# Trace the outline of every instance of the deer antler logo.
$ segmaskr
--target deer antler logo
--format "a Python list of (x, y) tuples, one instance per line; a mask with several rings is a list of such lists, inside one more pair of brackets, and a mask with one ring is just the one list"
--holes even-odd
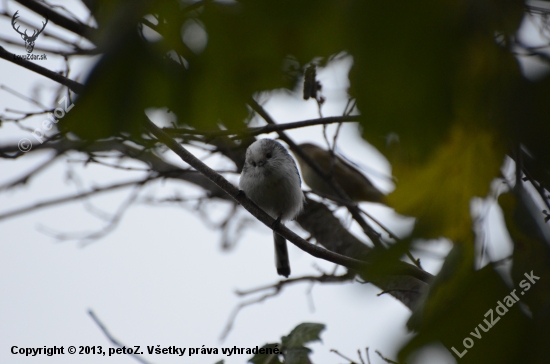
[(43, 26), (41, 30), (40, 31), (34, 30), (33, 34), (30, 37), (27, 33), (27, 28), (24, 33), (20, 31), (19, 30), (20, 26), (16, 26), (16, 21), (19, 17), (18, 16), (18, 11), (16, 11), (12, 18), (12, 26), (16, 32), (20, 34), (22, 38), (25, 42), (25, 45), (27, 53), (32, 53), (34, 46), (36, 40), (39, 34), (41, 34), (48, 22), (48, 18), (46, 18), (46, 23), (42, 22)]

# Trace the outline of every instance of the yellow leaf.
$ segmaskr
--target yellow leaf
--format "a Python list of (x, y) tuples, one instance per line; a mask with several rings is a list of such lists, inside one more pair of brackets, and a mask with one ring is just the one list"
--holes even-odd
[(426, 161), (418, 165), (411, 165), (410, 162), (394, 161), (394, 173), (399, 182), (395, 192), (388, 197), (389, 203), (399, 213), (417, 218), (416, 234), (426, 238), (433, 238), (444, 236), (455, 241), (465, 241), (471, 233), (470, 200), (475, 196), (483, 196), (487, 193), (491, 180), (497, 176), (504, 156), (504, 151), (498, 140), (495, 140), (495, 133), (464, 123), (456, 123), (451, 129), (447, 138), (434, 150)]

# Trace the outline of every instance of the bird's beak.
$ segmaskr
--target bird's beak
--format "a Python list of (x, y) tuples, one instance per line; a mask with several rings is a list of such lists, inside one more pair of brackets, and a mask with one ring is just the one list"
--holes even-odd
[(261, 167), (262, 167), (266, 164), (266, 160), (262, 160), (258, 162), (258, 166)]

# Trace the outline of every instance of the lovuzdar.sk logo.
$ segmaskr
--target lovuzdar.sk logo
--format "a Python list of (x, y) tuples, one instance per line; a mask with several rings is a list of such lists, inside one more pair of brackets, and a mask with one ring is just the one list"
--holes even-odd
[(20, 34), (22, 38), (25, 42), (25, 47), (28, 54), (32, 53), (34, 48), (35, 42), (37, 38), (42, 32), (46, 26), (48, 22), (48, 17), (45, 22), (42, 22), (43, 26), (41, 30), (34, 30), (32, 35), (27, 34), (28, 28), (23, 32), (19, 31), (20, 26), (16, 26), (16, 21), (19, 17), (18, 15), (18, 11), (16, 11), (12, 18), (12, 26), (15, 31)]

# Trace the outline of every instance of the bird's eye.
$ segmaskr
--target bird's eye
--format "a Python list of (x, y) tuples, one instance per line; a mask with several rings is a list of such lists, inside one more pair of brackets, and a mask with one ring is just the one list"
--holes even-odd
[(252, 162), (252, 164), (255, 168), (256, 166), (256, 162)]
[(267, 160), (268, 159), (272, 157), (272, 154), (271, 153), (267, 153), (266, 156)]

